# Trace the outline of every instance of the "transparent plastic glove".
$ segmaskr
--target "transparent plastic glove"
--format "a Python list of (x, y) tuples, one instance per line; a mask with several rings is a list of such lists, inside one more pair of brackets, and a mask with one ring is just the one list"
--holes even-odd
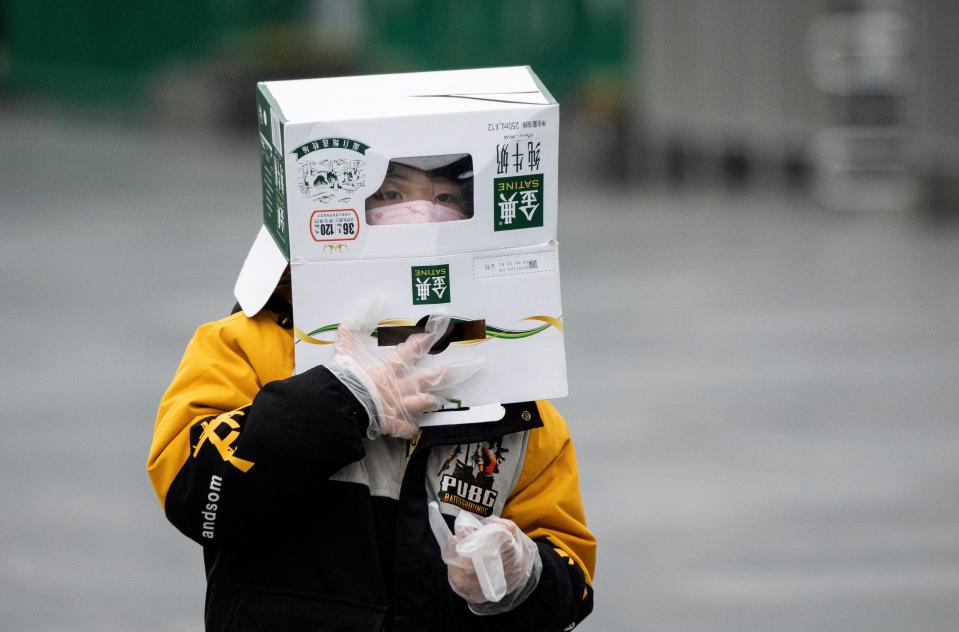
[(469, 512), (462, 511), (457, 515), (452, 534), (447, 526), (435, 501), (428, 504), (430, 525), (440, 548), (443, 561), (447, 564), (449, 583), (454, 592), (465, 599), (474, 613), (485, 615), (497, 614), (511, 610), (524, 601), (537, 586), (542, 569), (542, 562), (536, 544), (511, 521), (495, 516), (481, 520)]
[(372, 439), (381, 434), (408, 439), (418, 432), (417, 420), (421, 414), (441, 408), (443, 393), (475, 374), (485, 364), (481, 358), (473, 358), (435, 367), (421, 367), (416, 364), (445, 332), (450, 321), (447, 315), (432, 315), (425, 326), (425, 333), (412, 335), (404, 342), (394, 347), (379, 347), (371, 335), (377, 324), (382, 305), (377, 301), (362, 313), (341, 323), (338, 329), (335, 352), (328, 368), (357, 398), (366, 410), (370, 419), (368, 434)]

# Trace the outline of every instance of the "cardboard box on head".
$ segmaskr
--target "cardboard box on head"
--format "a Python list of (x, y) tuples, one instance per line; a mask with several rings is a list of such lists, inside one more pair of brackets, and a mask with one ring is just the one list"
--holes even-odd
[(566, 396), (567, 388), (557, 242), (558, 105), (528, 66), (259, 83), (257, 97), (262, 163), (264, 224), (247, 258), (234, 291), (246, 315), (253, 315), (265, 305), (288, 263), (291, 267), (296, 371), (301, 372), (332, 358), (337, 324), (353, 315), (349, 312), (379, 296), (385, 307), (376, 334), (380, 345), (394, 344), (419, 327), (428, 315), (444, 309), (455, 323), (446, 340), (421, 362), (442, 364), (470, 354), (484, 357), (487, 365), (450, 396), (450, 407), (473, 407), (473, 414), (442, 412), (431, 414), (425, 425), (481, 420), (480, 406)]

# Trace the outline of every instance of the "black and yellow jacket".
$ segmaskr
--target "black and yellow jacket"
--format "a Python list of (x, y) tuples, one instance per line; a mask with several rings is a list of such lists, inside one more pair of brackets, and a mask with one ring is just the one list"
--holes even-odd
[[(287, 306), (275, 302), (251, 319), (241, 312), (198, 328), (159, 407), (147, 468), (166, 517), (183, 533), (203, 546), (207, 576), (206, 623), (207, 631), (301, 630), (398, 631), (427, 630), (569, 630), (591, 611), (595, 542), (585, 523), (573, 447), (564, 421), (549, 402), (508, 405), (506, 416), (498, 422), (425, 428), (414, 442), (384, 437), (368, 440), (366, 414), (347, 389), (321, 365), (293, 377), (293, 343)], [(536, 591), (512, 612), (491, 616), (475, 616), (447, 584), (446, 569), (428, 524), (427, 502), (437, 499), (449, 523), (459, 509), (510, 518), (538, 544), (544, 568)]]

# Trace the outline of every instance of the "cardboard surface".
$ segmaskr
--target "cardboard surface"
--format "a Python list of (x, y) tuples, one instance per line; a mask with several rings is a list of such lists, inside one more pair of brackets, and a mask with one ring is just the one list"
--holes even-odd
[[(525, 401), (529, 399), (562, 397), (567, 394), (557, 245), (553, 243), (545, 246), (428, 257), (304, 263), (293, 267), (294, 321), (297, 325), (296, 362), (298, 371), (324, 363), (333, 356), (334, 326), (344, 317), (344, 304), (329, 297), (348, 297), (350, 304), (372, 303), (377, 295), (384, 301), (383, 325), (413, 325), (423, 316), (442, 311), (459, 320), (485, 320), (487, 337), (481, 342), (453, 342), (445, 351), (422, 359), (421, 365), (436, 365), (475, 355), (484, 356), (487, 364), (452, 395), (464, 405)], [(415, 282), (430, 272), (444, 272), (424, 287)], [(413, 304), (423, 295), (429, 297), (419, 304)]]
[(262, 225), (248, 254), (234, 288), (234, 294), (248, 316), (253, 316), (264, 306), (286, 267), (287, 260), (276, 246), (274, 241), (266, 227)]
[[(482, 355), (488, 364), (455, 394), (455, 403), (467, 406), (560, 397), (567, 394), (557, 236), (558, 106), (528, 67), (486, 69), (260, 83), (258, 97), (263, 184), (264, 224), (292, 268), (297, 373), (330, 359), (337, 325), (364, 296), (381, 296), (385, 302), (384, 324), (414, 324), (423, 316), (442, 310), (459, 320), (485, 320), (487, 336), (483, 341), (455, 342), (439, 355), (426, 357), (423, 363), (440, 363), (468, 355)], [(380, 189), (392, 161), (429, 168), (465, 154), (471, 158), (471, 217), (454, 221), (399, 225), (369, 225), (366, 212), (367, 199)]]

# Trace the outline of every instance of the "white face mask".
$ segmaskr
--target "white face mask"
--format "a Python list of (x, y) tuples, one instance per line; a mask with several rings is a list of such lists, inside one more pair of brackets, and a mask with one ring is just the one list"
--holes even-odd
[(459, 210), (422, 200), (415, 200), (374, 208), (367, 212), (368, 219), (370, 225), (385, 225), (431, 223), (462, 220), (467, 218), (466, 214)]

